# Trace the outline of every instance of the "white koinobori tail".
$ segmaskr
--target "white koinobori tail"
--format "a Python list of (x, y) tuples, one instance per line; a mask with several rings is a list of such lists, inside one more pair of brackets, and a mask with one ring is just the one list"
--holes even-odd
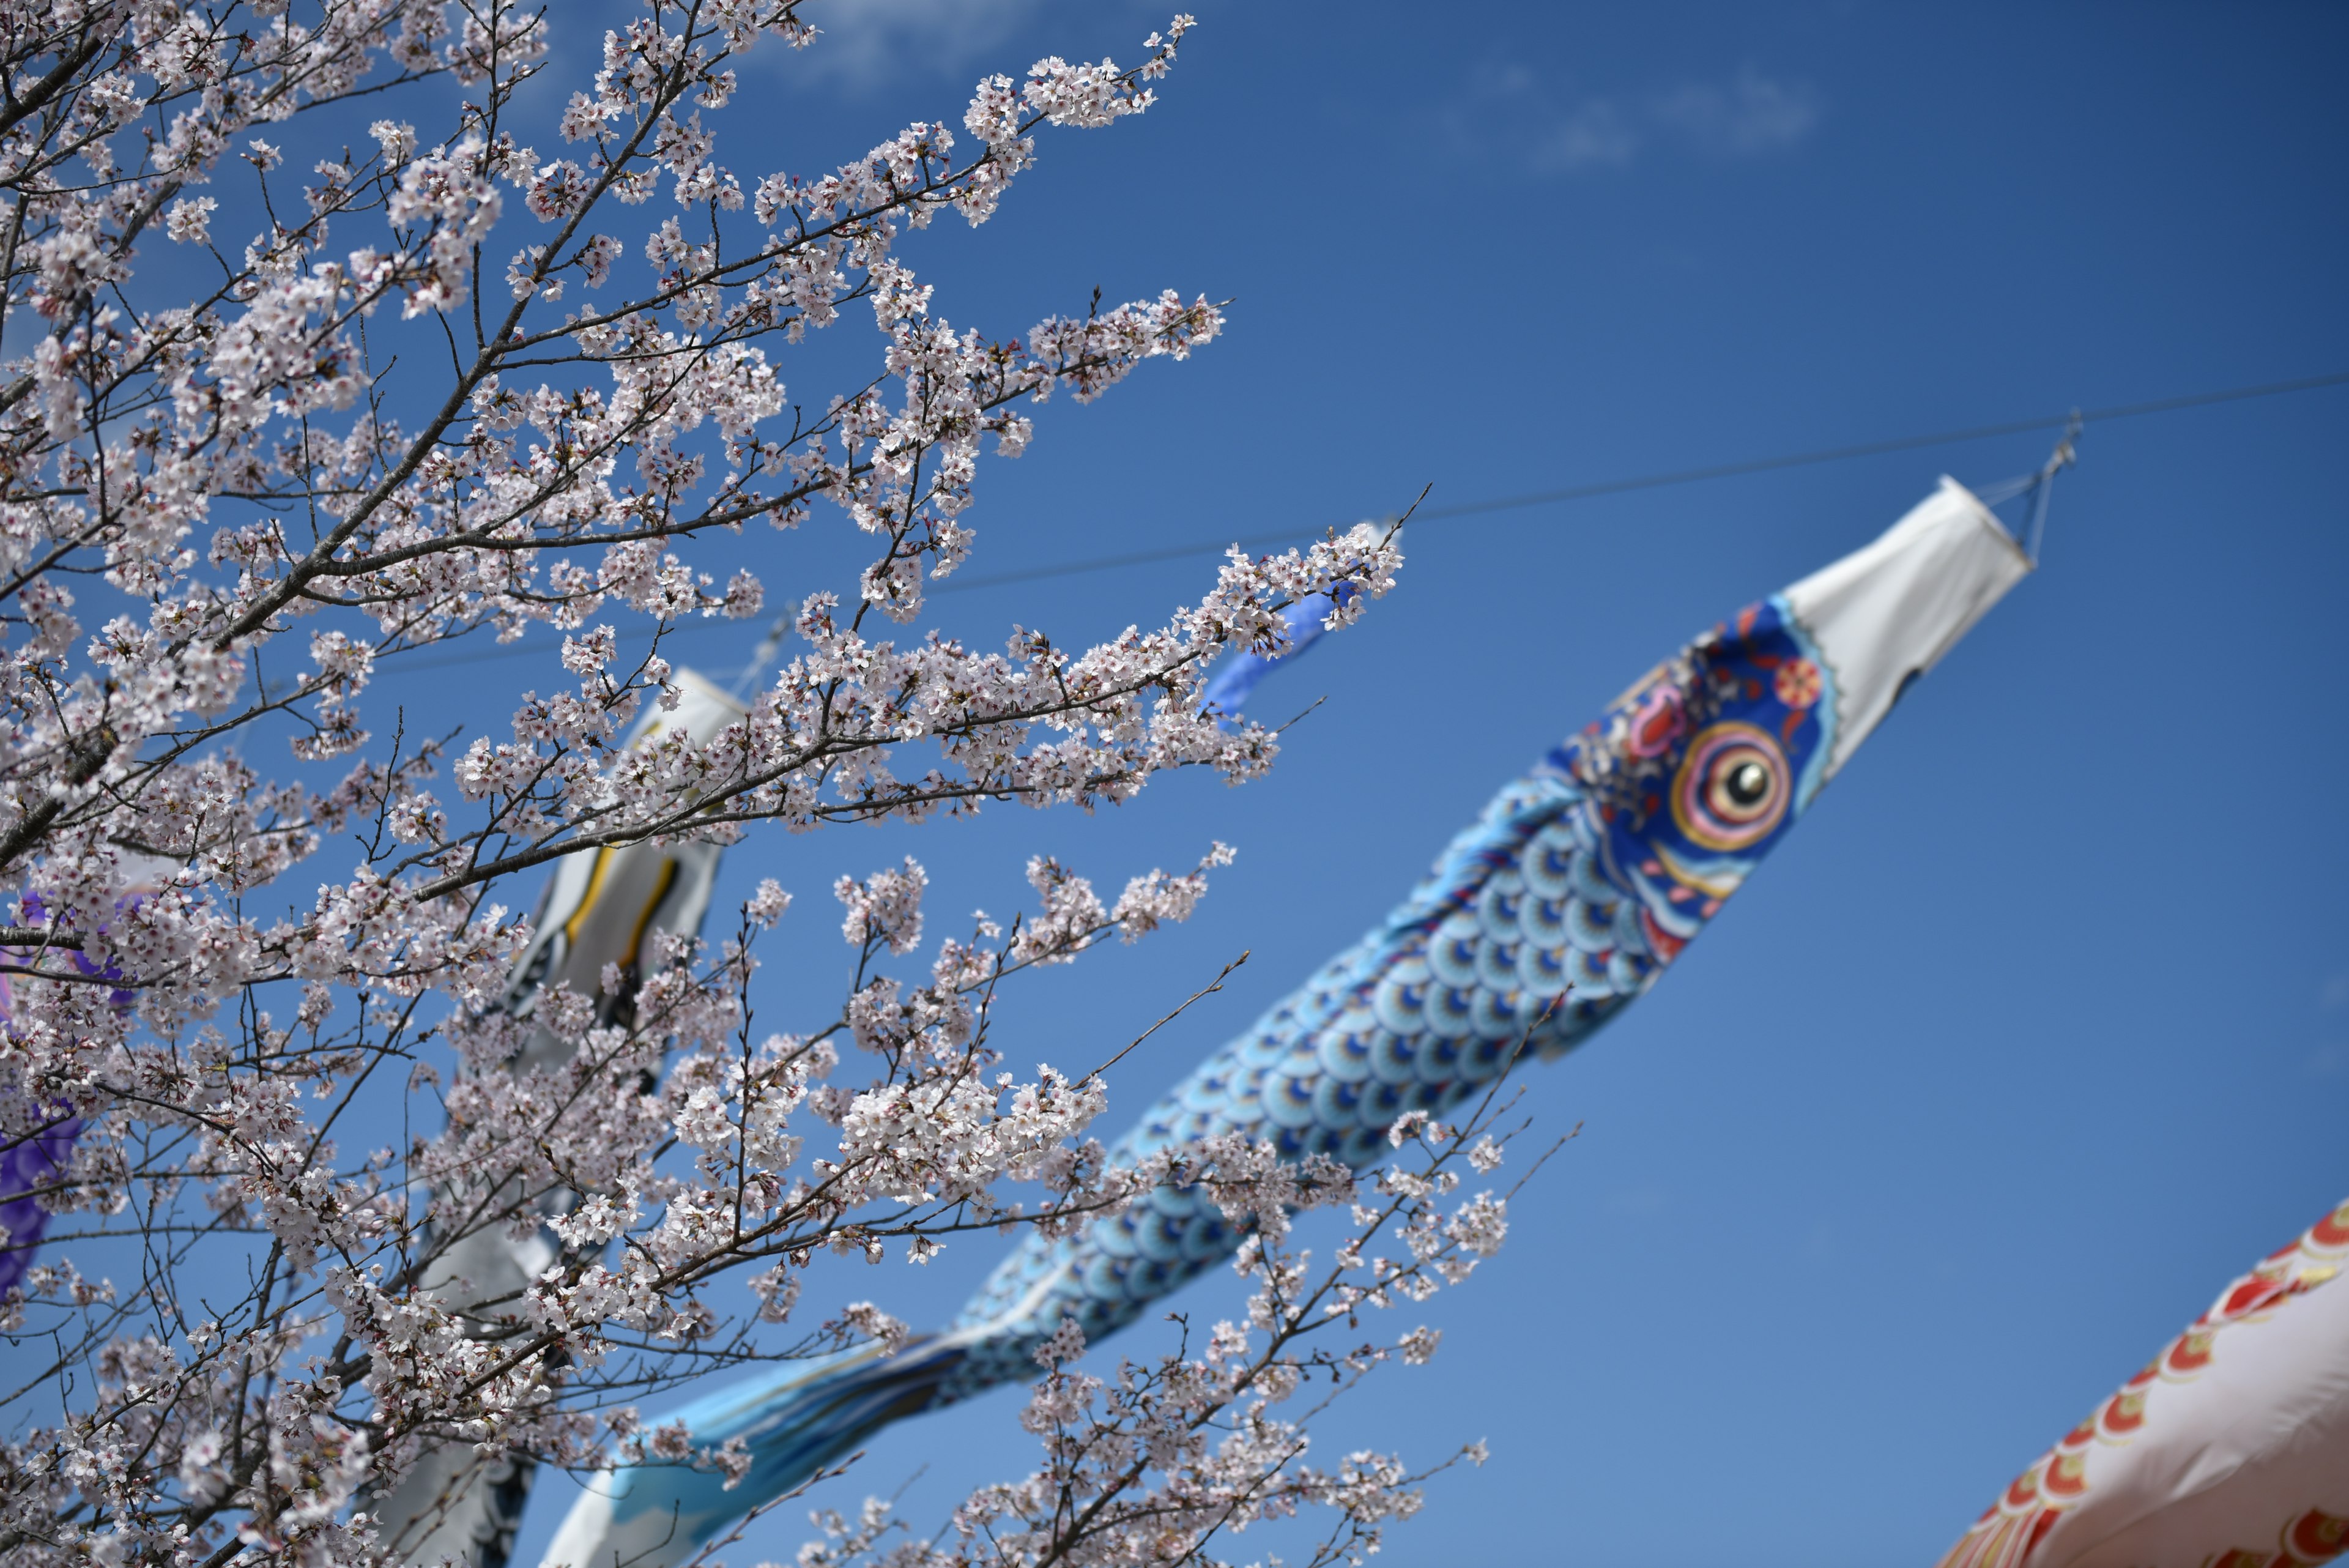
[[(1576, 1044), (1644, 991), (1743, 877), (1749, 862), (1716, 857), (1691, 876), (1723, 877), (1700, 906), (1686, 888), (1634, 889), (1618, 873), (1663, 847), (1675, 818), (1656, 812), (1637, 845), (1599, 837), (1635, 830), (1604, 815), (1580, 779), (1547, 761), (1501, 791), (1401, 908), (1145, 1113), (1112, 1158), (1129, 1158), (1167, 1142), (1232, 1132), (1370, 1165), (1388, 1151), (1385, 1130), (1406, 1106), (1440, 1113), (1504, 1069), (1514, 1044), (1547, 1057)], [(1071, 1318), (1094, 1344), (1236, 1250), (1242, 1235), (1195, 1190), (1167, 1189), (1143, 1208), (1057, 1241), (1036, 1237), (1014, 1251), (946, 1334), (916, 1341), (892, 1357), (865, 1352), (786, 1366), (717, 1389), (676, 1412), (698, 1446), (740, 1440), (752, 1466), (738, 1481), (675, 1463), (621, 1467), (594, 1478), (543, 1559), (545, 1568), (668, 1568), (752, 1507), (771, 1502), (890, 1422), (1034, 1373), (1033, 1348)], [(1800, 769), (1781, 753), (1782, 810), (1788, 824), (1884, 717), (1905, 684), (1934, 665), (2032, 566), (1996, 518), (1964, 488), (1948, 481), (1878, 539), (1718, 629), (1686, 656), (1685, 693), (1669, 664), (1629, 693), (1590, 733), (1611, 735), (1660, 689), (1715, 704), (1705, 736), (1769, 723), (1768, 745), (1794, 745)], [(1527, 997), (1556, 994), (1526, 976), (1526, 966), (1587, 926), (1588, 945), (1556, 956), (1598, 966), (1582, 996), (1526, 1031)], [(1238, 712), (1271, 659), (1238, 655), (1211, 680), (1204, 703), (1220, 716)], [(1304, 604), (1291, 611), (1292, 657), (1312, 639), (1327, 607)], [(1702, 735), (1681, 735), (1686, 772), (1702, 763)], [(1518, 955), (1514, 983), (1496, 968), (1500, 950)], [(1649, 915), (1672, 924), (1650, 945)], [(1767, 825), (1753, 856), (1777, 839)]]
[(2349, 1200), (2229, 1284), (2209, 1309), (2012, 1483), (1942, 1559), (1941, 1568), (2307, 1568), (2349, 1552), (2349, 1286), (2337, 1281), (2349, 1258)]
[[(707, 910), (721, 852), (717, 846), (697, 843), (662, 846), (641, 845), (582, 851), (557, 861), (534, 923), (533, 940), (516, 965), (503, 1006), (527, 1018), (543, 990), (566, 982), (580, 996), (597, 997), (605, 964), (634, 971), (653, 933), (696, 934)], [(432, 1563), (451, 1558), (472, 1568), (503, 1568), (532, 1478), (527, 1459), (480, 1460), (467, 1444), (452, 1444), (425, 1454), (375, 1510), (384, 1542), (408, 1563)], [(425, 1283), (442, 1303), (460, 1311), (483, 1303), (508, 1303), (557, 1257), (548, 1231), (516, 1243), (493, 1226), (462, 1237), (439, 1256)], [(672, 677), (683, 696), (674, 711), (649, 711), (629, 740), (636, 746), (681, 730), (695, 744), (706, 743), (746, 711), (740, 703), (688, 670)], [(557, 1067), (569, 1047), (543, 1027), (532, 1030), (510, 1068), (523, 1073)], [(635, 986), (626, 983), (604, 1005), (606, 1022), (633, 997)], [(483, 1309), (485, 1324), (507, 1309), (499, 1304)]]
[(1873, 542), (1788, 587), (1783, 594), (1791, 611), (1820, 646), (1837, 675), (1837, 724), (1823, 775), (1832, 778), (1881, 722), (1911, 680), (1927, 673), (2033, 566), (1997, 519), (1964, 487), (1945, 475), (1935, 493)]

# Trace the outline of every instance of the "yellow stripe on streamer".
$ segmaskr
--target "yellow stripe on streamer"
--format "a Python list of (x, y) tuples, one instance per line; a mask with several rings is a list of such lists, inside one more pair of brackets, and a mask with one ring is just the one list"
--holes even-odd
[[(541, 991), (566, 981), (582, 997), (599, 997), (603, 966), (616, 963), (624, 973), (620, 992), (602, 1002), (598, 1015), (608, 1023), (624, 1013), (636, 989), (636, 971), (647, 936), (655, 930), (690, 936), (698, 931), (705, 916), (721, 853), (717, 845), (637, 845), (579, 852), (559, 860), (534, 922), (536, 935), (515, 966), (505, 1004), (516, 1016), (530, 1016)], [(640, 747), (680, 729), (695, 745), (706, 744), (748, 711), (741, 703), (691, 670), (679, 670), (671, 678), (683, 695), (675, 711), (649, 712), (627, 742)], [(515, 1064), (524, 1070), (562, 1061), (566, 1047), (542, 1029), (533, 1033)]]
[[(560, 983), (597, 1002), (600, 1021), (629, 1023), (644, 943), (652, 931), (694, 936), (706, 914), (722, 851), (718, 846), (695, 843), (662, 846), (646, 844), (584, 850), (558, 860), (535, 920), (533, 939), (514, 968), (503, 1004), (516, 1017), (528, 1018), (544, 990)], [(481, 1459), (469, 1443), (452, 1443), (424, 1455), (390, 1495), (370, 1502), (387, 1547), (409, 1564), (453, 1560), (466, 1568), (503, 1568), (530, 1487), (528, 1459), (510, 1455)], [(494, 1226), (458, 1237), (440, 1252), (427, 1273), (427, 1287), (439, 1301), (489, 1325), (512, 1314), (510, 1303), (559, 1256), (550, 1231), (517, 1241)], [(680, 729), (695, 745), (706, 744), (748, 711), (742, 704), (688, 670), (672, 677), (683, 698), (673, 711), (651, 711), (630, 736), (629, 746), (644, 745)], [(510, 1066), (517, 1072), (558, 1067), (569, 1054), (569, 1044), (543, 1027), (534, 1028)], [(623, 980), (614, 995), (602, 994), (602, 972), (606, 963), (619, 966)]]

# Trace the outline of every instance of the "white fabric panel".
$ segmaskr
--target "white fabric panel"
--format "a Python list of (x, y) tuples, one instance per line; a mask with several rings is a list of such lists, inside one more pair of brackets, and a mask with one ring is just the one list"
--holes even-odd
[(2163, 1387), (2159, 1414), (2127, 1448), (2102, 1450), (2085, 1466), (2085, 1497), (2051, 1526), (2033, 1562), (2085, 1568), (2198, 1568), (2226, 1552), (2290, 1552), (2296, 1562), (2313, 1561), (2308, 1546), (2319, 1541), (2336, 1552), (2344, 1543), (2338, 1524), (2349, 1515), (2349, 1288), (2333, 1287), (2282, 1302), (2264, 1323), (2250, 1320), (2225, 1331), (2224, 1354), (2201, 1377)]
[(1994, 603), (2033, 569), (2033, 563), (2002, 524), (1971, 492), (1945, 476), (1939, 489), (1874, 542), (1789, 587), (1783, 597), (1831, 667), (1837, 696), (1837, 729), (1825, 776), (1831, 778), (1889, 711), (1907, 678), (1929, 670)]
[(2333, 1560), (2349, 1547), (2349, 1286), (2336, 1282), (2349, 1257), (2349, 1202), (2230, 1284), (2214, 1303), (2147, 1366), (2013, 1483), (1942, 1560), (1942, 1568), (2302, 1568)]
[[(605, 1563), (648, 1563), (657, 1560), (661, 1539), (642, 1542), (616, 1540), (613, 1535), (614, 1501), (610, 1491), (613, 1472), (607, 1469), (592, 1479), (566, 1514), (542, 1560), (542, 1568), (596, 1568)], [(671, 1532), (668, 1521), (662, 1520), (664, 1536)]]

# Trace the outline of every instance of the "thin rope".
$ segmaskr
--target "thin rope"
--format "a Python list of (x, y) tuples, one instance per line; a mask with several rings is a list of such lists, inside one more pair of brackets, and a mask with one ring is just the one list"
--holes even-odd
[[(2114, 421), (2349, 384), (2349, 371), (2328, 375), (1973, 427), (1860, 444), (1656, 473), (1503, 498), (1417, 510), (1415, 520), (1456, 518), (1830, 462), (2068, 426), (2074, 421)], [(930, 589), (933, 596), (1221, 552), (1231, 545), (1249, 545), (1317, 536), (1319, 530), (1290, 528), (1280, 532), (1210, 541), (949, 581)]]
[(730, 694), (739, 701), (747, 700), (764, 673), (779, 653), (793, 618), (787, 612), (774, 620), (730, 689)]
[[(1863, 458), (2057, 428), (2116, 421), (2349, 385), (2349, 370), (2332, 374), (2204, 392), (1732, 462), (1695, 467), (1417, 511), (1414, 523), (1459, 518)], [(927, 589), (932, 597), (1216, 554), (1237, 545), (1244, 548), (1319, 536), (1321, 529), (1291, 527), (1275, 532), (1198, 541), (1140, 552), (1089, 558), (974, 577), (956, 577)], [(379, 673), (385, 676), (518, 656), (534, 649), (514, 644), (456, 657), (388, 664)], [(2035, 488), (2040, 492), (2038, 522), (2044, 525), (2044, 496), (2053, 476), (2044, 472), (2023, 479), (2002, 501)], [(732, 623), (710, 619), (675, 628), (667, 635), (673, 638), (730, 628)], [(744, 671), (742, 690), (760, 673), (754, 667)], [(2036, 557), (2036, 537), (2028, 547)]]
[(2028, 536), (2024, 545), (2026, 553), (2035, 566), (2041, 559), (2046, 521), (2055, 478), (2064, 469), (2077, 462), (2077, 443), (2083, 431), (2084, 417), (2075, 410), (2061, 440), (2035, 477)]
[(2075, 411), (2046, 462), (2034, 471), (1991, 484), (1970, 486), (1976, 499), (1995, 515), (1999, 507), (2019, 498), (2025, 498), (2023, 518), (2010, 525), (2000, 520), (2034, 564), (2038, 563), (2054, 477), (2064, 469), (2077, 462), (2077, 443), (2083, 430), (2083, 418)]

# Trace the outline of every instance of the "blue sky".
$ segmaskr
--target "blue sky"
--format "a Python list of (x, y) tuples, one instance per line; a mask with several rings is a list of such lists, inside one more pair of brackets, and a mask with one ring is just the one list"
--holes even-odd
[[(1930, 1563), (2006, 1480), (2246, 1268), (2349, 1191), (2349, 932), (2338, 630), (2349, 573), (2349, 388), (2093, 426), (2057, 494), (2044, 564), (1922, 685), (1658, 991), (1577, 1056), (1525, 1076), (1541, 1127), (1584, 1131), (1517, 1207), (1510, 1248), (1431, 1316), (1449, 1335), (1432, 1366), (1387, 1375), (1327, 1420), (1322, 1452), (1491, 1441), (1488, 1467), (1444, 1478), (1385, 1554), (1396, 1565), (1589, 1560), (1817, 1565)], [(1044, 314), (1173, 287), (1232, 298), (1229, 336), (1185, 366), (1154, 365), (1095, 407), (1050, 406), (1029, 456), (982, 471), (974, 575), (1386, 514), (1433, 483), (1434, 505), (2349, 369), (2346, 12), (2329, 6), (1241, 5), (1209, 3), (1157, 109), (1104, 132), (1059, 135), (984, 230), (941, 223), (909, 252), (948, 319), (1009, 336)], [(829, 1012), (844, 980), (830, 880), (921, 854), (936, 912), (1017, 906), (1026, 857), (1051, 852), (1109, 884), (1226, 839), (1241, 851), (1192, 924), (1027, 985), (998, 1020), (1014, 1064), (1091, 1065), (1248, 948), (1237, 981), (1117, 1067), (1109, 1132), (1382, 912), (1493, 789), (1697, 628), (1868, 539), (1949, 473), (1983, 484), (2035, 466), (2050, 441), (2034, 434), (1415, 526), (1398, 594), (1266, 689), (1265, 711), (1325, 697), (1267, 782), (1238, 791), (1185, 777), (1096, 817), (999, 808), (965, 826), (751, 839), (728, 865), (729, 890), (776, 875), (801, 895), (761, 983), (777, 1028)], [(809, 57), (753, 56), (749, 102), (715, 121), (734, 168), (822, 170), (916, 118), (957, 119), (974, 77), (1049, 54), (1129, 57), (1163, 15), (1126, 5), (895, 0), (866, 8)], [(941, 625), (992, 644), (1017, 620), (1075, 639), (1155, 621), (1209, 581), (1206, 558), (976, 589), (936, 600)], [(1004, 1392), (887, 1433), (826, 1502), (896, 1490), (925, 1526), (969, 1485), (1025, 1470), (1033, 1452)], [(929, 1268), (824, 1274), (810, 1305), (870, 1294), (920, 1326), (944, 1321), (1000, 1254), (971, 1240)], [(852, 583), (849, 531), (823, 516), (797, 537), (747, 542), (776, 593)], [(787, 371), (814, 401), (873, 356), (854, 322)], [(511, 704), (486, 677), (429, 699), (473, 723)], [(802, 1533), (795, 1510), (731, 1557), (787, 1559)], [(738, 628), (688, 647), (730, 675), (756, 635)], [(1237, 1299), (1218, 1277), (1181, 1303), (1212, 1318)], [(503, 666), (515, 686), (560, 679), (546, 653)], [(543, 1488), (523, 1561), (569, 1501)], [(590, 36), (564, 46), (555, 76), (585, 74)]]

